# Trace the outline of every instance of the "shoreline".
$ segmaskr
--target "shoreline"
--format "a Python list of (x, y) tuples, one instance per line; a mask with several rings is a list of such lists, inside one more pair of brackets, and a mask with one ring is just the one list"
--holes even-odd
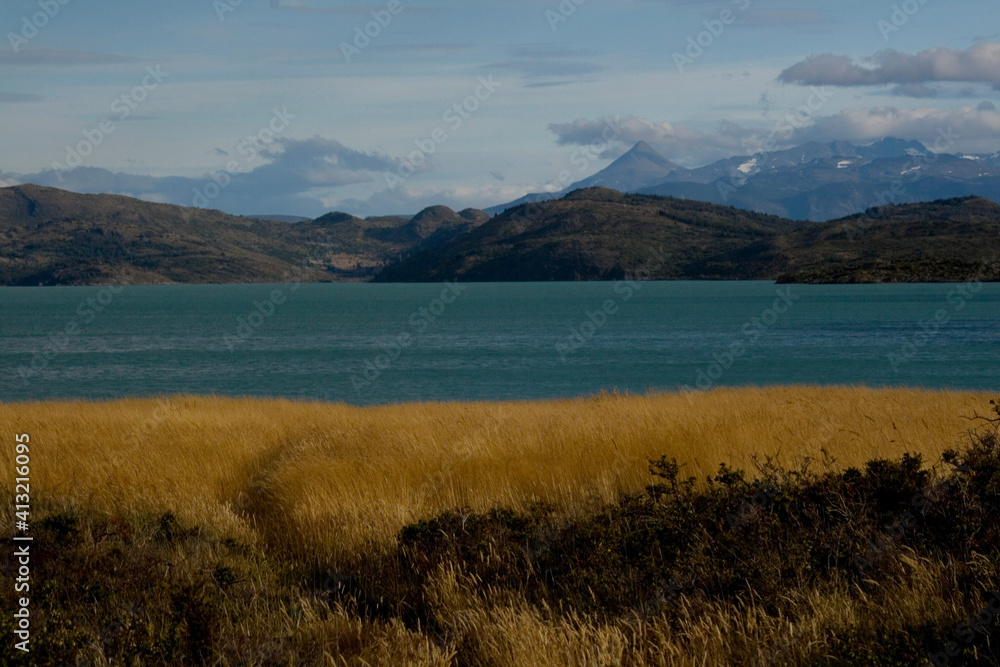
[[(962, 275), (950, 280), (789, 280), (784, 276), (772, 278), (743, 279), (735, 278), (692, 278), (688, 277), (674, 278), (638, 279), (643, 282), (665, 282), (750, 283), (756, 282), (789, 285), (841, 286), (854, 285), (948, 285), (970, 282), (970, 276)], [(104, 287), (116, 287), (121, 286), (136, 287), (197, 286), (265, 286), (290, 284), (288, 282), (250, 281), (248, 282), (152, 282), (146, 283), (114, 282), (40, 284), (31, 285), (19, 284), (2, 284), (0, 288)], [(628, 279), (626, 276), (611, 278), (602, 278), (571, 280), (491, 280), (461, 279), (461, 283), (480, 284), (536, 283), (541, 284), (574, 283), (611, 283)], [(389, 285), (438, 285), (441, 281), (376, 281), (372, 279), (333, 279), (320, 281), (299, 280), (296, 284), (307, 285), (356, 284)], [(977, 279), (983, 283), (1000, 283), (1000, 277), (993, 279), (985, 277)]]
[(877, 392), (917, 392), (933, 394), (981, 394), (987, 396), (1000, 395), (1000, 386), (995, 389), (936, 388), (923, 386), (846, 384), (789, 383), (761, 385), (719, 385), (706, 389), (651, 389), (643, 393), (633, 393), (612, 388), (605, 388), (591, 394), (542, 398), (508, 399), (433, 400), (413, 400), (371, 404), (359, 404), (302, 397), (179, 393), (161, 393), (138, 396), (102, 397), (95, 398), (71, 397), (14, 401), (0, 401), (0, 406), (59, 404), (106, 404), (120, 402), (155, 401), (188, 399), (195, 400), (214, 400), (240, 402), (282, 402), (294, 404), (311, 404), (362, 409), (436, 405), (447, 406), (563, 403), (608, 398), (626, 399), (705, 395), (717, 392), (742, 392), (802, 389), (808, 391), (827, 391), (859, 390)]

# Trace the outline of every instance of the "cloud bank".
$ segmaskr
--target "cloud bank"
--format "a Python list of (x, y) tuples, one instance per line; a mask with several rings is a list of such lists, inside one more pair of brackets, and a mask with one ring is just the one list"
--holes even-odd
[[(813, 117), (808, 124), (795, 127), (793, 131), (775, 133), (770, 143), (777, 149), (787, 148), (810, 141), (828, 142), (842, 140), (862, 145), (886, 137), (917, 140), (930, 147), (936, 144), (949, 152), (990, 153), (1000, 150), (1000, 112), (992, 102), (984, 101), (975, 106), (965, 105), (950, 109), (929, 108), (905, 109), (881, 107), (858, 110), (843, 110), (831, 115)], [(646, 141), (666, 157), (689, 167), (703, 166), (717, 159), (756, 152), (774, 130), (774, 126), (750, 128), (731, 122), (721, 124), (717, 133), (705, 134), (680, 125), (629, 116), (616, 120), (620, 131), (601, 156), (605, 158), (616, 157), (639, 140)], [(615, 122), (614, 118), (597, 118), (550, 124), (549, 129), (556, 134), (559, 145), (598, 146), (607, 143), (608, 129)], [(943, 134), (948, 137), (944, 146), (938, 140)]]
[(829, 54), (814, 55), (782, 71), (778, 78), (781, 82), (805, 85), (853, 86), (872, 86), (892, 84), (908, 85), (935, 82), (974, 82), (1000, 84), (1000, 42), (983, 42), (963, 51), (936, 47), (911, 55), (892, 50), (881, 51), (868, 59), (875, 66), (867, 67), (856, 64), (846, 57)]
[(844, 110), (830, 116), (820, 117), (811, 125), (800, 129), (792, 137), (793, 142), (846, 140), (856, 143), (863, 143), (889, 136), (920, 141), (929, 147), (933, 146), (943, 134), (949, 137), (944, 150), (948, 152), (989, 153), (997, 151), (1000, 134), (1000, 113), (991, 102), (974, 106), (963, 105), (952, 109), (925, 108), (915, 109), (902, 109), (886, 107), (858, 110)]
[(309, 216), (318, 216), (326, 210), (318, 190), (373, 181), (384, 171), (397, 169), (397, 159), (381, 154), (355, 150), (333, 139), (314, 137), (307, 139), (277, 138), (268, 146), (246, 144), (216, 171), (197, 178), (172, 176), (158, 177), (130, 174), (83, 166), (67, 170), (48, 169), (32, 174), (0, 174), (4, 183), (32, 183), (84, 193), (106, 193), (127, 195), (151, 201), (219, 209), (238, 214), (261, 214), (278, 213)]
[(686, 166), (693, 166), (741, 152), (745, 141), (754, 133), (734, 123), (721, 123), (718, 132), (713, 134), (704, 133), (681, 125), (663, 121), (659, 122), (633, 116), (620, 117), (605, 117), (594, 119), (579, 118), (568, 122), (549, 124), (548, 129), (555, 134), (557, 145), (567, 145), (603, 147), (599, 156), (606, 159), (616, 157), (639, 141), (646, 141), (666, 157)]

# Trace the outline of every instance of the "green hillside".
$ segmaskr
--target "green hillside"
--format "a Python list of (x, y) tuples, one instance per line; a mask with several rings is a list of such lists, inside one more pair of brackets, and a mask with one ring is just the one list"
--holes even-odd
[(1000, 254), (1000, 205), (986, 199), (972, 197), (884, 207), (839, 220), (823, 223), (798, 222), (701, 202), (649, 195), (628, 195), (601, 188), (574, 191), (562, 199), (513, 207), (468, 235), (385, 268), (375, 277), (376, 281), (436, 281), (455, 277), (467, 281), (500, 281), (618, 279), (632, 274), (651, 279), (752, 279), (794, 282), (946, 282), (972, 279), (995, 280), (1000, 274), (993, 258)]
[(53, 188), (25, 185), (0, 189), (0, 285), (49, 285), (279, 282), (293, 278), (303, 281), (367, 280), (380, 268), (410, 252), (445, 242), (485, 221), (489, 217), (481, 211), (454, 212), (446, 207), (433, 207), (411, 219), (401, 215), (362, 219), (342, 213), (331, 213), (312, 221), (292, 222), (232, 216), (219, 211), (152, 203), (122, 196), (77, 194)]
[(357, 217), (338, 211), (307, 221), (250, 218), (209, 210), (152, 203), (122, 196), (76, 194), (52, 188), (26, 185), (0, 189), (0, 285), (56, 285), (279, 282), (293, 279), (310, 282), (375, 280), (381, 282), (607, 280), (631, 277), (671, 280), (769, 280), (820, 283), (883, 282), (944, 282), (1000, 279), (1000, 205), (983, 198), (969, 197), (884, 207), (826, 223), (801, 222), (698, 201), (651, 195), (625, 194), (601, 187), (576, 190), (561, 199), (515, 206), (492, 219), (483, 211), (432, 206), (413, 216)]

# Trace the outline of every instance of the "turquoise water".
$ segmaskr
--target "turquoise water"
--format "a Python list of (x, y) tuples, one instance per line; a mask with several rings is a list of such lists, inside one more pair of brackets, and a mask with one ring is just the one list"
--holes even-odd
[(0, 288), (0, 402), (72, 396), (91, 399), (183, 393), (326, 399), (361, 404), (420, 400), (525, 399), (593, 394), (604, 388), (639, 392), (728, 385), (795, 383), (893, 385), (1000, 390), (1000, 284), (946, 284), (829, 286), (779, 286), (768, 282), (472, 283), (452, 288), (439, 284), (400, 285), (346, 284), (183, 286)]

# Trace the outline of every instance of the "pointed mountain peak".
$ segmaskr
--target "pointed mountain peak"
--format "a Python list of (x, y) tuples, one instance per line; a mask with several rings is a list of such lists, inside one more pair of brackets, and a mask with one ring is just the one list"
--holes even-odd
[(641, 140), (636, 143), (633, 146), (628, 152), (631, 153), (652, 153), (660, 156), (660, 153), (654, 149), (651, 145), (644, 140)]
[(669, 171), (678, 168), (678, 165), (664, 156), (644, 140), (640, 140), (628, 151), (612, 163), (612, 166), (620, 162), (632, 162), (638, 160), (645, 160)]
[(639, 141), (632, 148), (596, 174), (571, 184), (562, 193), (567, 193), (573, 190), (598, 186), (625, 192), (634, 192), (642, 188), (659, 183), (673, 171), (680, 169), (678, 165), (666, 158), (645, 141)]

